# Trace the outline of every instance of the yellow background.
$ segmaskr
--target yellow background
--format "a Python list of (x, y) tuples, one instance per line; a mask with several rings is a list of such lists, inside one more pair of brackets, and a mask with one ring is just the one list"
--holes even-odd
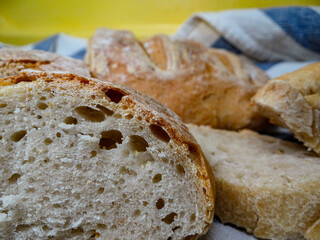
[(89, 37), (97, 27), (106, 27), (116, 29), (128, 29), (132, 31), (141, 38), (150, 35), (158, 33), (165, 33), (170, 34), (174, 33), (184, 20), (193, 13), (199, 11), (216, 11), (228, 9), (259, 7), (281, 6), (292, 5), (318, 5), (320, 0), (262, 0), (258, 1), (246, 0), (0, 0), (0, 42), (16, 44), (24, 44), (36, 41), (44, 38), (50, 35), (61, 32), (81, 37)]

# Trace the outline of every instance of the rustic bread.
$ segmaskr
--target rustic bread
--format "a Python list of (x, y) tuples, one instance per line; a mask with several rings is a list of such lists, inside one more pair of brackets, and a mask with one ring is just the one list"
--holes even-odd
[(212, 177), (208, 172), (206, 162), (199, 146), (178, 117), (169, 110), (155, 101), (132, 90), (109, 83), (65, 73), (53, 73), (28, 71), (16, 76), (0, 80), (0, 174), (0, 239), (87, 239), (91, 237), (99, 239), (194, 239), (205, 233), (212, 221), (214, 205), (214, 191)]
[(264, 72), (248, 62), (227, 51), (207, 48), (202, 44), (190, 41), (172, 40), (167, 36), (161, 35), (152, 37), (143, 41), (139, 42), (132, 33), (125, 31), (116, 31), (105, 29), (98, 29), (89, 42), (85, 59), (92, 74), (99, 78), (129, 86), (139, 90), (153, 97), (166, 105), (179, 115), (185, 123), (190, 123), (208, 125), (217, 128), (237, 129), (247, 127), (254, 128), (259, 126), (265, 121), (256, 112), (255, 107), (250, 104), (251, 97), (256, 93), (257, 89), (265, 84), (268, 78)]
[(310, 240), (320, 239), (320, 159), (315, 153), (307, 151), (302, 145), (277, 139), (273, 137), (261, 135), (249, 130), (244, 130), (237, 132), (222, 130), (216, 130), (203, 126), (188, 125), (189, 129), (200, 145), (215, 175), (216, 185), (216, 215), (225, 223), (231, 223), (244, 228), (258, 237), (270, 239), (300, 239), (304, 236)]
[(0, 78), (16, 75), (22, 70), (27, 69), (31, 69), (45, 71), (61, 71), (74, 73), (80, 75), (87, 77), (91, 76), (89, 71), (83, 61), (67, 57), (62, 56), (57, 54), (43, 51), (39, 50), (28, 50), (28, 51), (13, 49), (2, 48), (0, 51)]
[(271, 80), (257, 93), (253, 100), (259, 108), (260, 113), (269, 118), (274, 123), (288, 128), (294, 133), (296, 138), (303, 142), (308, 147), (320, 154), (320, 70), (320, 63), (314, 63), (298, 70), (284, 75)]

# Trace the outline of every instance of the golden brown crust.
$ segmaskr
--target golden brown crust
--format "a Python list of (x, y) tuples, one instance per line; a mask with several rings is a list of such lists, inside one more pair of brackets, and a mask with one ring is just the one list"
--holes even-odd
[(203, 203), (206, 210), (206, 215), (204, 220), (207, 225), (204, 231), (205, 233), (213, 219), (215, 193), (214, 180), (211, 171), (208, 171), (208, 164), (199, 146), (179, 117), (167, 108), (151, 98), (143, 95), (133, 89), (107, 82), (103, 82), (92, 79), (79, 76), (74, 74), (64, 73), (55, 73), (31, 71), (27, 72), (23, 72), (16, 76), (0, 79), (0, 88), (5, 86), (17, 84), (21, 82), (27, 82), (40, 81), (52, 82), (58, 85), (62, 81), (69, 81), (73, 82), (74, 92), (78, 88), (84, 88), (95, 91), (95, 98), (105, 98), (116, 103), (120, 103), (122, 108), (130, 109), (138, 116), (149, 124), (158, 126), (164, 130), (175, 143), (183, 149), (185, 148), (189, 149), (189, 153), (196, 167), (196, 172), (198, 188), (199, 193), (203, 195), (204, 203)]
[(46, 52), (39, 50), (30, 50), (26, 51), (13, 49), (8, 49), (4, 48), (0, 50), (0, 77), (2, 78), (7, 77), (18, 74), (21, 71), (25, 69), (31, 69), (43, 71), (58, 71), (69, 72), (73, 73), (87, 77), (91, 77), (89, 70), (86, 67), (83, 61), (67, 57), (62, 56), (54, 53)]
[(136, 39), (132, 33), (124, 31), (115, 31), (104, 29), (98, 29), (94, 36), (90, 39), (86, 59), (92, 74), (99, 78), (126, 85), (141, 91), (155, 98), (166, 105), (181, 117), (184, 122), (207, 125), (217, 128), (237, 129), (247, 127), (255, 128), (261, 125), (264, 121), (256, 112), (255, 108), (250, 103), (250, 99), (256, 92), (258, 88), (264, 85), (268, 78), (263, 71), (244, 60), (224, 50), (209, 49), (199, 43), (188, 41), (171, 40), (166, 35), (155, 36), (140, 42)]
[(320, 120), (320, 116), (319, 112), (320, 108), (320, 63), (314, 63), (298, 70), (284, 75), (271, 80), (262, 88), (258, 92), (253, 99), (261, 114), (269, 118), (272, 122), (288, 128), (294, 133), (296, 138), (303, 142), (306, 146), (311, 148), (319, 154), (320, 154), (320, 128), (319, 124)]

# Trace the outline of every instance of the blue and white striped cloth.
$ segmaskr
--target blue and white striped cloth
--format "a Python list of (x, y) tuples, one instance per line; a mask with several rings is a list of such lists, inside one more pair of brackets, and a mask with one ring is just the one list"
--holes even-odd
[[(218, 12), (207, 12), (197, 13), (190, 17), (181, 27), (174, 36), (175, 38), (196, 40), (201, 42), (210, 47), (222, 48), (243, 56), (254, 62), (268, 73), (271, 78), (284, 74), (316, 61), (320, 61), (320, 6), (312, 7), (293, 7), (258, 9), (252, 9), (234, 10)], [(21, 49), (38, 49), (57, 53), (63, 55), (79, 59), (83, 59), (86, 49), (87, 40), (63, 34), (57, 34), (37, 43), (26, 45), (21, 47), (11, 46), (0, 43), (0, 47), (15, 47)], [(256, 238), (232, 227), (223, 225), (215, 220), (205, 239), (209, 240), (213, 239), (220, 240), (252, 240)]]

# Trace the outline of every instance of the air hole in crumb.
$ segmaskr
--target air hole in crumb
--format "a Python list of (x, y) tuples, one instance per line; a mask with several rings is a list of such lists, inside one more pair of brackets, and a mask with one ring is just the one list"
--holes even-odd
[(59, 139), (61, 137), (61, 133), (59, 132), (57, 132), (56, 135)]
[(123, 110), (127, 110), (129, 108), (127, 106), (123, 105), (122, 108)]
[(40, 102), (37, 104), (37, 108), (41, 110), (45, 110), (48, 106), (48, 105), (42, 102)]
[(27, 133), (26, 130), (20, 130), (22, 131), (18, 131), (12, 134), (10, 138), (11, 138), (12, 141), (17, 142), (21, 140), (26, 134)]
[(95, 106), (102, 111), (102, 112), (108, 116), (111, 116), (115, 113), (113, 111), (103, 106), (98, 104), (98, 105)]
[(44, 161), (46, 163), (47, 163), (51, 160), (49, 158), (45, 158)]
[(10, 120), (6, 120), (5, 123), (5, 125), (9, 125), (10, 124)]
[(170, 138), (166, 131), (160, 126), (153, 124), (151, 124), (150, 127), (150, 129), (154, 136), (161, 140), (165, 142), (169, 142), (170, 140)]
[(171, 224), (177, 217), (178, 216), (177, 213), (173, 212), (169, 214), (165, 217), (161, 219), (161, 220), (167, 224)]
[(117, 112), (114, 116), (114, 117), (119, 119), (122, 118), (122, 115), (118, 113)]
[(153, 178), (153, 183), (159, 183), (162, 179), (162, 175), (160, 174), (156, 174)]
[(149, 203), (147, 201), (143, 201), (143, 206), (147, 206)]
[(132, 114), (128, 114), (124, 116), (126, 117), (125, 118), (129, 120), (133, 118), (134, 116)]
[(119, 171), (120, 174), (126, 174), (130, 175), (137, 176), (137, 173), (133, 170), (127, 168), (123, 166), (122, 166)]
[(65, 118), (64, 123), (67, 124), (77, 124), (77, 119), (71, 116), (67, 116), (69, 117)]
[(203, 192), (205, 195), (207, 191), (206, 188), (203, 188)]
[(49, 138), (46, 138), (44, 141), (44, 142), (46, 145), (50, 145), (53, 141)]
[(0, 103), (0, 108), (4, 108), (7, 107), (7, 103)]
[(156, 208), (158, 209), (162, 209), (165, 205), (165, 203), (163, 199), (161, 198), (159, 198), (156, 203)]
[(25, 224), (19, 224), (21, 225), (17, 225), (15, 231), (18, 232), (22, 232), (27, 230), (32, 226)]
[(97, 228), (101, 229), (105, 229), (103, 230), (107, 229), (107, 226), (104, 224), (97, 224)]
[(0, 134), (0, 140), (2, 140), (2, 136)]
[(112, 89), (108, 89), (107, 93), (106, 91), (105, 93), (108, 98), (113, 102), (115, 103), (119, 103), (124, 95), (122, 92)]
[(29, 188), (25, 191), (28, 193), (34, 193), (35, 191), (35, 189), (33, 188)]
[(76, 167), (78, 170), (82, 169), (82, 165), (81, 164), (77, 164)]
[(37, 115), (37, 119), (42, 119), (43, 117), (41, 115)]
[(42, 228), (44, 231), (48, 231), (50, 229), (47, 225), (43, 225), (45, 226), (42, 226)]
[(126, 181), (122, 178), (120, 178), (119, 181), (120, 184), (124, 184), (125, 182)]
[(130, 140), (129, 144), (130, 148), (134, 151), (141, 152), (145, 152), (147, 147), (149, 146), (145, 139), (143, 137), (136, 135), (132, 135), (131, 137), (130, 135)]
[(43, 201), (48, 201), (51, 200), (47, 197), (43, 197)]
[(45, 96), (41, 96), (40, 99), (41, 100), (43, 101), (47, 99), (46, 98)]
[(10, 184), (13, 184), (17, 182), (17, 180), (22, 176), (20, 174), (16, 173), (12, 175), (11, 176), (8, 180)]
[(57, 208), (61, 208), (61, 204), (56, 204), (58, 203), (52, 205), (54, 206), (52, 207)]
[(75, 108), (75, 112), (82, 117), (87, 120), (93, 122), (101, 122), (105, 120), (105, 115), (99, 110), (97, 110), (87, 106), (82, 106)]
[(177, 164), (176, 167), (177, 172), (181, 175), (184, 175), (185, 174), (185, 170), (183, 166), (181, 164)]
[(196, 219), (196, 215), (194, 214), (193, 213), (190, 217), (190, 222), (194, 222)]
[(198, 235), (199, 234), (193, 234), (195, 235), (190, 235), (186, 236), (183, 240), (193, 240), (197, 239)]
[(97, 152), (93, 150), (92, 152), (91, 150), (90, 157), (90, 158), (95, 157), (97, 154)]
[(99, 147), (102, 149), (107, 150), (111, 150), (109, 149), (115, 148), (117, 147), (116, 143), (121, 144), (122, 142), (123, 136), (121, 132), (116, 130), (111, 130), (107, 131), (103, 131), (101, 134), (101, 138), (99, 143)]
[(178, 226), (177, 226), (172, 229), (173, 232), (182, 227)]
[(141, 214), (141, 211), (138, 209), (134, 211), (133, 216), (137, 217), (138, 216)]
[(101, 194), (104, 192), (104, 188), (102, 187), (98, 189), (98, 193)]
[(168, 163), (168, 159), (166, 158), (162, 158), (162, 160), (164, 163)]
[(79, 227), (80, 228), (72, 229), (71, 230), (71, 237), (78, 236), (79, 235), (83, 235), (84, 231), (83, 228)]

